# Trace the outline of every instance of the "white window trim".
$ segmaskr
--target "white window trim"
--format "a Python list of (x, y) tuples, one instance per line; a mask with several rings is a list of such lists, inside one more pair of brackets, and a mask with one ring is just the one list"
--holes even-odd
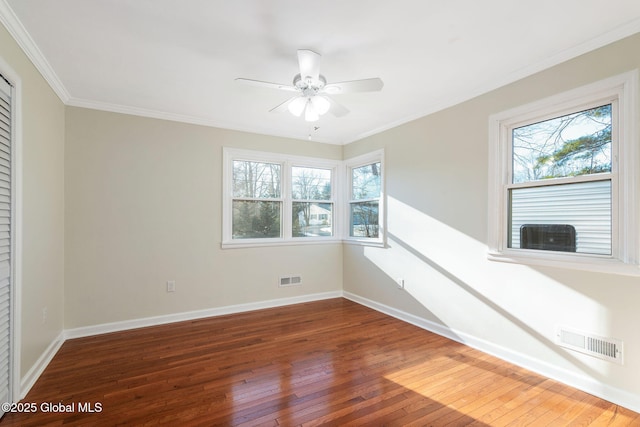
[[(638, 224), (639, 205), (638, 184), (640, 163), (638, 145), (637, 123), (638, 119), (638, 69), (491, 116), (489, 120), (489, 136), (488, 243), (490, 260), (535, 265), (550, 266), (619, 274), (640, 275), (639, 258), (640, 239)], [(592, 105), (595, 101), (617, 99), (619, 111), (617, 155), (612, 156), (612, 235), (612, 256), (512, 249), (507, 247), (507, 214), (508, 204), (506, 188), (509, 183), (510, 167), (509, 131), (517, 124), (537, 118), (549, 117), (571, 109), (577, 112), (581, 105)]]
[[(384, 150), (381, 149), (355, 157), (349, 159), (344, 162), (345, 166), (344, 171), (345, 192), (344, 205), (344, 216), (341, 222), (344, 226), (344, 230), (343, 234), (345, 243), (360, 245), (386, 247), (386, 224), (385, 183), (386, 172), (384, 158)], [(367, 165), (380, 162), (382, 174), (381, 185), (381, 191), (379, 199), (378, 223), (379, 229), (378, 238), (374, 238), (356, 237), (350, 236), (350, 202), (352, 201), (351, 190), (351, 170), (359, 167)], [(357, 200), (360, 202), (368, 201), (366, 200)]]
[[(343, 161), (242, 149), (223, 147), (222, 232), (221, 248), (225, 249), (290, 245), (301, 245), (335, 243), (346, 243), (382, 247), (386, 245), (385, 208), (385, 185), (384, 150), (379, 150)], [(283, 206), (283, 212), (281, 228), (283, 237), (277, 238), (249, 239), (232, 239), (232, 205), (233, 197), (232, 164), (233, 160), (243, 160), (281, 164), (283, 168), (281, 185)], [(291, 170), (295, 166), (332, 169), (333, 236), (309, 237), (287, 237), (292, 235), (292, 220), (288, 215), (291, 211), (293, 201), (290, 194)], [(382, 173), (381, 192), (379, 203), (379, 237), (374, 239), (370, 238), (355, 238), (349, 236), (350, 169), (380, 161)]]
[[(328, 243), (342, 241), (337, 219), (341, 217), (341, 170), (342, 166), (340, 161), (249, 150), (223, 147), (223, 213), (222, 248), (237, 248), (248, 247)], [(233, 195), (232, 164), (233, 160), (243, 160), (274, 163), (282, 165), (281, 188), (281, 197), (276, 200), (282, 202), (281, 237), (277, 238), (245, 239), (232, 239), (232, 207)], [(333, 215), (333, 236), (305, 237), (287, 237), (292, 235), (292, 220), (289, 216), (293, 201), (290, 193), (291, 173), (291, 166), (314, 167), (332, 170), (332, 201), (334, 210)]]

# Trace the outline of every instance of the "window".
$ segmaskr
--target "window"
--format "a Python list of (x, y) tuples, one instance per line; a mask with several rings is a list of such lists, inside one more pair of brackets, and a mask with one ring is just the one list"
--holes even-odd
[(223, 246), (252, 246), (264, 244), (274, 244), (335, 240), (336, 236), (334, 221), (336, 207), (335, 184), (339, 162), (326, 160), (224, 148), (224, 170), (225, 192), (223, 211)]
[(233, 190), (232, 239), (277, 238), (282, 237), (282, 220), (281, 216), (283, 200), (281, 196), (281, 173), (282, 165), (275, 163), (267, 163), (244, 160), (233, 160), (233, 170), (232, 174)]
[(349, 177), (348, 224), (348, 238), (353, 240), (383, 242), (382, 223), (382, 198), (383, 190), (382, 167), (382, 152), (377, 152), (362, 157), (350, 160), (347, 168)]
[(329, 236), (334, 235), (333, 228), (332, 175), (333, 170), (309, 167), (295, 166), (292, 169), (292, 213), (293, 237), (306, 237)]
[(490, 157), (489, 222), (490, 258), (499, 260), (611, 271), (619, 268), (621, 264), (632, 264), (632, 268), (622, 269), (636, 274), (638, 260), (637, 201), (635, 194), (638, 162), (633, 118), (634, 114), (637, 73), (630, 73), (490, 117)]
[(512, 129), (510, 142), (512, 165), (511, 182), (507, 185), (508, 195), (508, 247), (608, 255), (612, 255), (612, 182), (614, 175), (612, 168), (612, 139), (618, 138), (611, 122), (617, 123), (617, 101)]
[(352, 159), (346, 162), (228, 148), (223, 148), (223, 221), (222, 248), (245, 247), (266, 245), (299, 244), (345, 241), (364, 244), (379, 245), (384, 244), (383, 209), (383, 150)]

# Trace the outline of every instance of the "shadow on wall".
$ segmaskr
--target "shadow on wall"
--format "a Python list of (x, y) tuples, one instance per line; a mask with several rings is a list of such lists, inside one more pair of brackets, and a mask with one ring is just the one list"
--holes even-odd
[[(550, 279), (541, 273), (525, 266), (487, 261), (486, 245), (409, 206), (394, 198), (388, 196), (388, 244), (386, 248), (365, 247), (362, 254), (390, 279), (389, 286), (397, 287), (396, 280), (403, 277), (405, 281), (405, 291), (452, 334), (451, 338), (467, 335), (492, 344), (509, 348), (512, 352), (528, 358), (525, 348), (494, 341), (495, 335), (488, 331), (494, 328), (500, 334), (515, 332), (520, 343), (533, 339), (547, 350), (561, 357), (590, 377), (604, 379), (606, 375), (593, 369), (559, 347), (553, 340), (554, 329), (550, 328), (548, 337), (529, 324), (530, 318), (540, 323), (540, 311), (537, 305), (542, 304), (550, 297), (550, 292), (560, 293), (559, 298), (577, 301), (598, 316), (606, 316), (601, 305), (576, 291)], [(530, 284), (536, 284), (536, 293)], [(507, 305), (510, 309), (505, 309), (500, 303)], [(546, 323), (556, 323), (547, 318)], [(521, 314), (515, 316), (510, 310)], [(546, 330), (546, 325), (537, 327)]]
[[(438, 333), (438, 329), (447, 329), (447, 337), (459, 342), (464, 342), (463, 338), (457, 336), (455, 332), (447, 327), (445, 321), (432, 312), (415, 292), (405, 292), (409, 288), (403, 288), (398, 282), (399, 276), (394, 274), (385, 265), (384, 259), (386, 255), (382, 255), (383, 260), (379, 263), (372, 260), (369, 255), (364, 255), (376, 268), (367, 268), (355, 271), (353, 276), (357, 278), (357, 282), (353, 288), (344, 290), (385, 306), (382, 310), (391, 315), (414, 324), (419, 327)], [(402, 300), (401, 307), (386, 305), (385, 301), (392, 300), (399, 303), (398, 297)], [(357, 251), (359, 256), (368, 249), (358, 246), (350, 248)], [(380, 307), (373, 304), (370, 308), (380, 309)], [(368, 306), (366, 301), (355, 300)], [(390, 248), (380, 249), (386, 253)], [(393, 259), (398, 259), (395, 255)]]

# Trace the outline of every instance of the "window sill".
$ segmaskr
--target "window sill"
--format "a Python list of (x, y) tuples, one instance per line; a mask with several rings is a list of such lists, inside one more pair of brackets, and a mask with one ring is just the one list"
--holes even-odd
[(224, 249), (249, 248), (269, 247), (280, 246), (289, 246), (308, 245), (329, 244), (342, 243), (342, 240), (334, 237), (328, 237), (326, 238), (316, 238), (310, 239), (306, 238), (290, 239), (285, 240), (283, 239), (271, 239), (267, 241), (246, 240), (228, 241), (221, 243), (221, 248)]
[(493, 261), (526, 265), (531, 266), (552, 267), (601, 273), (634, 276), (640, 276), (640, 267), (638, 264), (626, 263), (620, 260), (605, 256), (587, 255), (583, 256), (579, 255), (555, 253), (549, 254), (538, 251), (499, 252), (490, 250), (488, 254), (488, 260)]
[(355, 245), (358, 246), (362, 246), (377, 247), (382, 248), (386, 247), (386, 245), (384, 241), (378, 239), (370, 241), (362, 239), (346, 239), (342, 241), (345, 244)]
[(229, 241), (221, 243), (221, 249), (259, 248), (264, 247), (289, 246), (311, 245), (332, 244), (347, 244), (385, 248), (385, 243), (379, 240), (373, 241), (342, 239), (331, 237), (329, 238), (315, 238), (311, 240), (306, 238), (290, 239), (276, 239), (268, 241)]

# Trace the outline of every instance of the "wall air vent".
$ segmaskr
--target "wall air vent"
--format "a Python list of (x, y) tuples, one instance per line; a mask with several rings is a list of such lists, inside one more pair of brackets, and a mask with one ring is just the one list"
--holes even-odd
[(623, 342), (619, 340), (611, 338), (606, 338), (591, 334), (589, 334), (565, 327), (558, 327), (556, 337), (556, 343), (563, 347), (593, 356), (600, 359), (617, 363), (623, 365)]
[(293, 276), (281, 276), (279, 279), (279, 287), (284, 287), (301, 285), (301, 276), (297, 275)]

